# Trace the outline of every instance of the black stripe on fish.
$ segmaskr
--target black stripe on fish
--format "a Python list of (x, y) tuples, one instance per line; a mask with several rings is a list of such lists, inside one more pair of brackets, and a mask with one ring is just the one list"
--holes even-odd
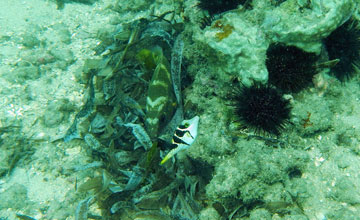
[(175, 135), (180, 138), (185, 137), (183, 136), (187, 133), (192, 137), (190, 138), (195, 139), (192, 135), (189, 130), (183, 130), (177, 129), (176, 131), (175, 129), (175, 133), (174, 137)]
[(175, 134), (178, 138), (179, 136), (180, 138), (184, 136), (186, 132), (189, 132), (187, 130), (183, 130), (177, 129), (175, 130)]
[(175, 144), (171, 144), (169, 148), (169, 149), (173, 150), (171, 149), (174, 149), (178, 147), (178, 144), (174, 143)]
[(178, 129), (186, 129), (190, 126), (186, 124), (187, 125), (180, 125), (179, 124)]
[(179, 144), (190, 145), (188, 144), (181, 139), (175, 135), (173, 137), (173, 143), (175, 144)]

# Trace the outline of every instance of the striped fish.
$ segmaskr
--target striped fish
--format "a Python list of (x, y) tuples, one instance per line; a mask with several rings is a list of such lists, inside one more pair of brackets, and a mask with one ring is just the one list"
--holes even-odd
[(192, 145), (196, 138), (197, 137), (199, 120), (199, 116), (195, 116), (194, 118), (187, 120), (182, 121), (182, 122), (176, 129), (172, 139), (172, 143), (173, 149), (171, 149), (169, 153), (164, 157), (160, 164), (163, 164), (180, 151), (184, 150), (188, 148)]
[(171, 118), (176, 108), (176, 101), (172, 85), (171, 75), (169, 71), (169, 65), (166, 59), (162, 53), (161, 48), (157, 48), (154, 52), (148, 51), (152, 57), (153, 61), (157, 63), (148, 88), (148, 92), (146, 100), (146, 112), (145, 123), (146, 129), (151, 139), (155, 139), (158, 135), (160, 127), (164, 126), (163, 122), (167, 123)]

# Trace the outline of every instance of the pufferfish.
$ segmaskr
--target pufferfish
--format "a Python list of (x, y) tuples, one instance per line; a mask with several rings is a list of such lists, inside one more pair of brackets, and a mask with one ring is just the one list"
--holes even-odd
[(183, 150), (187, 149), (192, 145), (196, 138), (198, 133), (199, 116), (196, 116), (191, 119), (187, 120), (183, 120), (182, 122), (176, 129), (172, 139), (172, 148), (170, 151), (163, 159), (160, 163), (162, 165), (177, 153)]

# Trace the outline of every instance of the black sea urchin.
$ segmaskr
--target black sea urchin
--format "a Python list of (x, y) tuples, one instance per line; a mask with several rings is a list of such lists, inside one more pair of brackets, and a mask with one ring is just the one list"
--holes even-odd
[(328, 54), (330, 60), (339, 59), (341, 60), (335, 66), (331, 68), (331, 72), (335, 75), (336, 78), (343, 82), (347, 80), (353, 76), (359, 68), (360, 58), (360, 34), (359, 21), (354, 19), (350, 19), (331, 33), (324, 41)]
[(244, 3), (249, 0), (199, 0), (199, 2), (198, 7), (204, 10), (207, 10), (210, 15), (218, 14), (229, 10), (235, 9), (237, 8), (239, 4), (244, 4)]
[(260, 134), (279, 135), (281, 130), (284, 128), (287, 123), (289, 123), (291, 107), (289, 101), (283, 98), (281, 94), (274, 88), (268, 86), (268, 85), (256, 84), (249, 87), (243, 86), (235, 93), (234, 98), (234, 102), (235, 112), (240, 121), (241, 122), (248, 127), (255, 130), (255, 133)]
[(269, 83), (275, 86), (284, 92), (297, 92), (309, 85), (312, 81), (313, 77), (316, 73), (315, 63), (317, 59), (316, 55), (312, 53), (308, 53), (294, 46), (286, 46), (282, 44), (273, 44), (268, 48), (267, 53), (266, 65), (269, 75)]

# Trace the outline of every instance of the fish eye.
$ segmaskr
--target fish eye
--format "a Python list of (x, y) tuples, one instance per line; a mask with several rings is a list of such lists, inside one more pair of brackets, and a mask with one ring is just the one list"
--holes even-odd
[(187, 121), (184, 125), (185, 128), (188, 128), (190, 125)]

